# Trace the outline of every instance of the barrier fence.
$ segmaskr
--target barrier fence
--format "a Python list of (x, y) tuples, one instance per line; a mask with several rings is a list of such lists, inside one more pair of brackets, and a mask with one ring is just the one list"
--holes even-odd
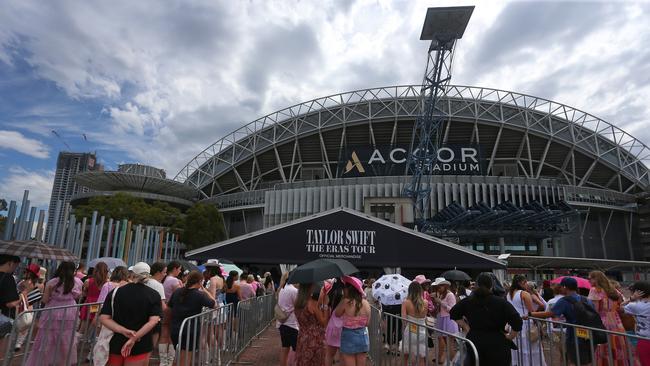
[(235, 361), (241, 353), (270, 323), (274, 318), (275, 297), (271, 295), (252, 298), (239, 302), (235, 308), (232, 304), (208, 310), (194, 316), (186, 318), (181, 325), (176, 353), (176, 366), (213, 365), (227, 365)]
[(237, 348), (235, 333), (233, 327), (235, 316), (232, 305), (228, 304), (215, 309), (207, 310), (183, 320), (179, 334), (175, 360), (177, 365), (226, 365), (234, 360)]
[[(68, 306), (50, 307), (26, 311), (18, 315), (14, 322), (10, 335), (0, 340), (0, 354), (2, 366), (17, 365), (42, 366), (49, 365), (66, 366), (80, 364), (89, 361), (92, 357), (92, 352), (97, 328), (94, 319), (99, 312), (102, 303), (90, 303)], [(85, 320), (79, 319), (82, 313)]]
[(591, 364), (604, 364), (622, 366), (630, 366), (639, 365), (636, 349), (636, 344), (640, 341), (650, 341), (650, 338), (645, 338), (632, 334), (610, 331), (545, 319), (532, 318), (525, 320), (522, 331), (515, 340), (518, 349), (513, 357), (513, 365), (540, 365), (557, 366)]
[(368, 329), (370, 344), (369, 358), (371, 359), (373, 366), (414, 365), (434, 365), (438, 364), (455, 365), (464, 365), (466, 361), (479, 366), (478, 354), (475, 346), (471, 341), (459, 335), (446, 332), (435, 328), (434, 319), (420, 320), (412, 318), (406, 319), (399, 316), (385, 312), (373, 307)]

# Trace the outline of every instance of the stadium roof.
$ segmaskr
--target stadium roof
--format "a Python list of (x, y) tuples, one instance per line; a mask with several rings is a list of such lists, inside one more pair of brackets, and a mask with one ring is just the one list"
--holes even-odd
[[(410, 143), (412, 123), (419, 112), (420, 85), (409, 85), (360, 90), (323, 97), (289, 107), (260, 118), (225, 136), (198, 154), (173, 179), (200, 189), (204, 198), (229, 192), (258, 190), (265, 184), (290, 183), (298, 179), (303, 166), (322, 166), (328, 179), (338, 178), (336, 165), (344, 148), (353, 144), (389, 145)], [(650, 150), (645, 144), (614, 125), (578, 109), (548, 100), (507, 91), (467, 86), (449, 86), (439, 108), (445, 112), (454, 123), (445, 123), (444, 143), (480, 143), (488, 163), (488, 175), (495, 164), (507, 162), (516, 166), (521, 177), (553, 177), (561, 184), (599, 188), (628, 193), (636, 193), (650, 188), (650, 175), (648, 169)]]
[(301, 264), (317, 258), (341, 258), (349, 260), (359, 266), (380, 267), (429, 268), (481, 268), (485, 269), (505, 268), (505, 263), (493, 257), (411, 229), (344, 207), (340, 207), (207, 246), (187, 252), (185, 257), (193, 259), (227, 258), (236, 262), (252, 263), (287, 264)]
[(558, 257), (536, 256), (512, 255), (507, 258), (508, 268), (529, 268), (538, 270), (549, 269), (594, 269), (606, 271), (611, 270), (635, 268), (648, 270), (650, 267), (650, 262), (641, 261), (619, 260), (591, 258)]
[(176, 197), (190, 200), (197, 197), (197, 189), (190, 186), (173, 180), (136, 174), (113, 171), (90, 171), (77, 174), (74, 178), (77, 183), (81, 185), (97, 191), (130, 191), (151, 193)]

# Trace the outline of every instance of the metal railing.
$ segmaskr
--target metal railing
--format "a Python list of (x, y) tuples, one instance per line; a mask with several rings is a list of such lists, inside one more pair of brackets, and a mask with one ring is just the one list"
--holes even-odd
[[(636, 343), (640, 340), (650, 341), (650, 339), (631, 334), (606, 330), (545, 319), (532, 318), (524, 321), (524, 327), (515, 342), (519, 348), (513, 356), (512, 365), (545, 365), (549, 366), (593, 364), (605, 364), (623, 366), (632, 366), (637, 364)], [(598, 338), (599, 338), (606, 343), (599, 344)]]
[(276, 299), (274, 295), (267, 295), (263, 296), (257, 297), (238, 302), (237, 313), (237, 318), (238, 339), (237, 347), (238, 345), (237, 356), (252, 342), (252, 340), (263, 332), (275, 317), (274, 308)]
[(195, 365), (227, 365), (235, 359), (237, 349), (236, 338), (233, 328), (234, 320), (234, 313), (232, 304), (227, 304), (214, 309), (210, 309), (201, 313), (184, 319), (181, 324), (175, 358), (176, 365), (182, 366)]
[(264, 331), (274, 318), (275, 295), (267, 295), (252, 298), (239, 302), (236, 308), (229, 304), (215, 309), (211, 309), (183, 320), (179, 334), (178, 343), (176, 347), (176, 366), (213, 365), (228, 365), (234, 362), (246, 347), (250, 345), (254, 338)]
[[(49, 307), (25, 311), (17, 316), (9, 336), (1, 340), (5, 353), (0, 352), (2, 366), (16, 365), (43, 366), (48, 365), (66, 366), (84, 363), (92, 359), (92, 350), (97, 332), (96, 320), (102, 303), (87, 303), (67, 306)], [(82, 311), (86, 314), (85, 320), (79, 319)], [(25, 321), (32, 317), (31, 323)]]
[(479, 365), (477, 348), (471, 341), (457, 334), (453, 334), (435, 328), (431, 321), (415, 321), (403, 318), (399, 316), (387, 313), (373, 307), (368, 328), (370, 344), (369, 356), (374, 366), (413, 365), (436, 365), (436, 363), (450, 365), (463, 365), (473, 360), (473, 365)]

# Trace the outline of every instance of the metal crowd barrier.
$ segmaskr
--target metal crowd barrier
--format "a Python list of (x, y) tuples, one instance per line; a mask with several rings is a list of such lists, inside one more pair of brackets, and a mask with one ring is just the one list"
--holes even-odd
[(235, 334), (233, 328), (234, 313), (232, 303), (217, 308), (208, 310), (183, 320), (179, 334), (175, 360), (177, 366), (202, 365), (226, 365), (233, 361), (237, 350)]
[[(90, 319), (92, 314), (97, 318), (102, 303), (88, 303), (67, 306), (49, 307), (31, 310), (19, 314), (14, 322), (10, 335), (0, 340), (4, 349), (4, 356), (0, 360), (2, 366), (18, 365), (41, 366), (55, 365), (60, 366), (76, 365), (86, 363), (92, 359), (92, 350), (97, 332), (96, 323)], [(19, 330), (18, 324), (32, 316), (32, 323)], [(80, 313), (85, 307), (87, 316), (85, 320), (80, 320)]]
[(477, 349), (471, 341), (457, 334), (452, 334), (438, 329), (432, 324), (426, 322), (422, 324), (385, 312), (373, 307), (368, 328), (370, 344), (369, 356), (374, 366), (431, 365), (441, 364), (452, 365), (463, 365), (473, 359), (473, 365), (479, 366)]
[(176, 348), (176, 366), (228, 365), (234, 362), (241, 353), (271, 322), (274, 318), (275, 297), (271, 294), (266, 296), (256, 297), (239, 302), (236, 308), (229, 304), (215, 309), (211, 309), (183, 320), (179, 334), (179, 343)]
[(266, 295), (264, 296), (256, 297), (245, 300), (238, 303), (237, 313), (238, 333), (237, 344), (238, 348), (237, 355), (239, 355), (252, 341), (256, 337), (261, 334), (275, 317), (274, 308), (276, 299), (274, 295)]
[[(537, 365), (558, 366), (592, 364), (605, 364), (621, 366), (633, 366), (638, 364), (638, 358), (636, 354), (636, 343), (640, 340), (650, 341), (650, 339), (631, 334), (611, 331), (565, 323), (565, 322), (536, 318), (531, 318), (523, 322), (530, 324), (524, 328), (515, 341), (518, 347), (512, 361), (512, 365)], [(599, 333), (606, 337), (607, 343), (599, 345), (594, 343), (595, 336)], [(613, 348), (615, 344), (619, 345), (623, 352), (618, 352), (618, 358)], [(571, 333), (578, 336), (568, 336)]]

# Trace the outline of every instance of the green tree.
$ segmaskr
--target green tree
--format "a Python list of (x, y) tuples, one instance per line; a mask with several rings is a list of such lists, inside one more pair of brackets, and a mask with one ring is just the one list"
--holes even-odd
[(187, 210), (184, 225), (184, 231), (181, 236), (182, 241), (191, 249), (210, 244), (224, 240), (227, 236), (225, 228), (223, 216), (219, 210), (213, 205), (199, 203)]
[(93, 211), (97, 210), (99, 216), (104, 216), (116, 219), (126, 219), (131, 221), (136, 224), (171, 227), (173, 229), (183, 227), (183, 217), (180, 210), (166, 203), (158, 201), (151, 203), (144, 202), (144, 199), (138, 198), (125, 193), (117, 193), (115, 195), (109, 196), (92, 197), (87, 204), (76, 206), (73, 212), (77, 217), (78, 220), (84, 217), (91, 219)]

